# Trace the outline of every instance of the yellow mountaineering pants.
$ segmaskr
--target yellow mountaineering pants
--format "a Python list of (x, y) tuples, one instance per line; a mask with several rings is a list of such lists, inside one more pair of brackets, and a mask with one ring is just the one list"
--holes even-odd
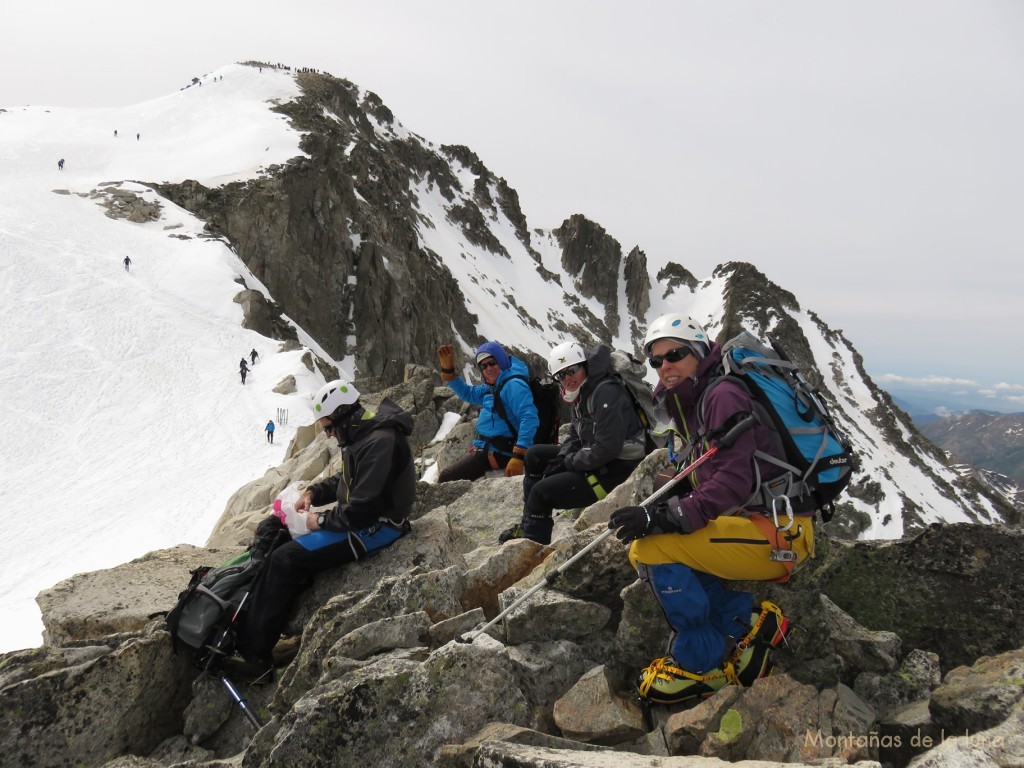
[[(813, 553), (813, 517), (797, 516), (793, 529), (787, 533), (794, 536), (793, 541), (786, 541), (785, 534), (778, 534), (778, 543), (770, 542), (763, 530), (775, 528), (770, 518), (760, 527), (750, 518), (738, 514), (716, 518), (704, 528), (688, 534), (672, 533), (648, 536), (635, 541), (630, 545), (629, 558), (632, 565), (639, 570), (638, 564), (649, 565), (681, 563), (695, 570), (728, 580), (743, 581), (752, 580), (769, 581), (786, 579), (793, 565), (770, 560), (772, 548), (791, 550), (797, 554), (797, 568)], [(779, 523), (784, 527), (790, 520), (786, 517), (779, 517)]]

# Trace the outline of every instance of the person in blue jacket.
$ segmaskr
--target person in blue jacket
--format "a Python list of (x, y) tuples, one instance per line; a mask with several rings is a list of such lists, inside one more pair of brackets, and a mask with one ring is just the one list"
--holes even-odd
[(455, 373), (455, 351), (451, 345), (442, 345), (437, 351), (443, 381), (464, 401), (481, 407), (476, 426), (477, 434), (465, 456), (442, 471), (439, 476), (439, 482), (463, 479), (474, 480), (484, 476), (488, 470), (503, 469), (506, 477), (523, 475), (526, 450), (532, 446), (539, 423), (538, 413), (529, 384), (529, 369), (523, 361), (509, 355), (499, 342), (489, 341), (477, 348), (474, 357), (484, 379), (484, 384), (472, 386)]

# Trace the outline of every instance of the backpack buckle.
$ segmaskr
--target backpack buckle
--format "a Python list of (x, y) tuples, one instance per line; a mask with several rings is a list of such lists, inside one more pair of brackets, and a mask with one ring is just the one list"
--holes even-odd
[(791, 550), (781, 550), (773, 549), (770, 553), (770, 560), (776, 562), (797, 562), (798, 558), (797, 553)]

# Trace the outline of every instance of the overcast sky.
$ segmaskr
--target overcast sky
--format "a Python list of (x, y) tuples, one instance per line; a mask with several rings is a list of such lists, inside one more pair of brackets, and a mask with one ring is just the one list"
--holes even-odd
[(599, 0), (382, 2), (181, 1), (140, 10), (126, 5), (0, 0), (6, 36), (0, 51), (0, 107), (26, 104), (88, 107), (125, 106), (161, 96), (226, 63), (253, 59), (321, 69), (376, 92), (407, 128), (434, 142), (466, 144), (516, 189), (531, 226), (549, 228), (578, 211), (603, 225), (627, 250), (639, 244), (654, 266), (674, 259), (702, 278), (726, 260), (750, 261), (854, 342), (874, 377), (956, 379), (959, 385), (1024, 396), (1024, 364), (1020, 351), (1024, 183), (1024, 4), (1013, 0), (794, 1), (604, 2)]

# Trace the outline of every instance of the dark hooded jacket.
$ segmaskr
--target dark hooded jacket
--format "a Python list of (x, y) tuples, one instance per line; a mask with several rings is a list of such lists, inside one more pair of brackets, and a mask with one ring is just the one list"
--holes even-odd
[(324, 527), (330, 531), (360, 530), (382, 522), (399, 525), (409, 517), (415, 497), (416, 472), (407, 438), (412, 432), (413, 422), (410, 414), (401, 410), (397, 404), (386, 397), (381, 403), (376, 414), (363, 408), (356, 410), (343, 425), (339, 425), (338, 437), (342, 450), (342, 467), (339, 473), (308, 488), (314, 506), (323, 506), (336, 501), (338, 505), (327, 513)]
[[(758, 471), (762, 481), (778, 476), (784, 471), (780, 467), (753, 457), (756, 449), (770, 455), (778, 455), (779, 447), (770, 429), (759, 424), (742, 434), (728, 450), (723, 450), (696, 470), (689, 478), (691, 491), (679, 498), (679, 513), (685, 516), (692, 531), (702, 528), (719, 515), (731, 513), (746, 502), (754, 490)], [(694, 376), (671, 388), (658, 384), (654, 392), (655, 401), (666, 408), (676, 427), (692, 449), (685, 460), (692, 461), (702, 455), (711, 445), (705, 435), (722, 435), (747, 415), (755, 412), (750, 395), (739, 385), (726, 380), (713, 388), (703, 402), (704, 424), (699, 423), (698, 409), (702, 395), (719, 370), (722, 359), (722, 348), (716, 342), (699, 365)]]
[(624, 385), (611, 377), (611, 349), (605, 345), (597, 345), (586, 354), (587, 376), (572, 407), (572, 420), (568, 438), (559, 451), (567, 469), (591, 473), (617, 459), (639, 462), (645, 457), (644, 429)]

